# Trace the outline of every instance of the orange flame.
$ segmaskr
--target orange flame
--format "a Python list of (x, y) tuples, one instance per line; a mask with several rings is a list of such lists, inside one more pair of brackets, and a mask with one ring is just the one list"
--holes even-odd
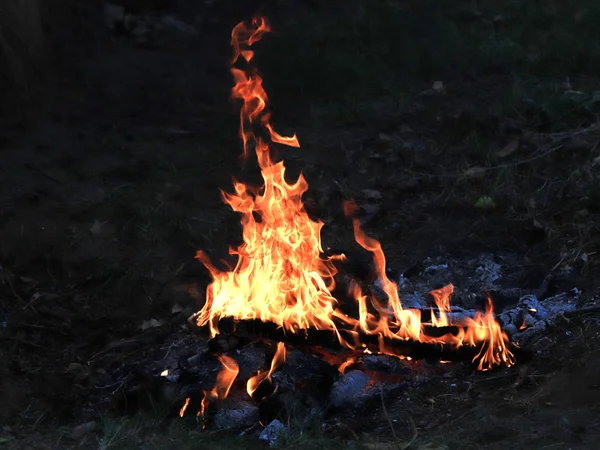
[(279, 342), (274, 356), (272, 360), (270, 368), (268, 372), (262, 371), (258, 371), (257, 375), (250, 378), (247, 382), (247, 391), (251, 398), (254, 393), (261, 383), (266, 379), (271, 381), (271, 377), (274, 371), (278, 368), (285, 362), (286, 358), (286, 350), (285, 346), (283, 342)]
[[(217, 375), (215, 385), (212, 390), (203, 392), (203, 398), (201, 402), (200, 409), (196, 415), (203, 418), (210, 402), (218, 399), (222, 400), (226, 398), (239, 372), (239, 366), (235, 360), (225, 355), (220, 355), (218, 358), (223, 367)], [(185, 410), (182, 407), (182, 411), (180, 414), (182, 417)], [(185, 408), (189, 402), (187, 398)]]
[(354, 356), (348, 358), (348, 359), (338, 366), (338, 371), (343, 374), (345, 374), (348, 367), (355, 363), (357, 361), (356, 357), (352, 357)]
[(434, 300), (439, 312), (439, 318), (436, 318), (435, 311), (431, 308), (431, 321), (433, 326), (440, 327), (448, 326), (449, 322), (446, 313), (450, 311), (450, 298), (454, 292), (454, 286), (450, 284), (442, 288), (431, 291), (430, 290), (430, 294), (434, 297)]
[[(232, 67), (231, 70), (236, 84), (232, 90), (232, 98), (243, 100), (243, 105), (240, 111), (240, 135), (243, 141), (243, 157), (246, 158), (248, 153), (248, 141), (255, 137), (251, 131), (246, 131), (246, 121), (252, 126), (265, 110), (268, 100), (267, 95), (262, 86), (262, 78), (256, 73), (252, 73)], [(232, 64), (236, 63), (240, 56), (249, 63), (255, 54), (252, 50), (242, 49), (241, 46), (250, 46), (261, 39), (263, 35), (271, 30), (265, 17), (257, 17), (253, 19), (252, 24), (255, 28), (249, 27), (245, 22), (241, 22), (232, 30), (232, 45), (234, 52)], [(285, 137), (275, 132), (270, 122), (270, 114), (266, 113), (261, 119), (261, 122), (269, 132), (272, 141), (278, 143), (295, 147), (299, 147), (297, 136)], [(266, 150), (268, 156), (268, 147), (262, 147), (262, 151)]]
[(505, 332), (503, 332), (499, 324), (495, 321), (493, 311), (493, 305), (491, 300), (488, 296), (485, 314), (478, 313), (473, 319), (468, 319), (463, 341), (470, 345), (474, 345), (478, 343), (484, 343), (479, 352), (474, 358), (473, 362), (479, 360), (478, 369), (482, 371), (488, 370), (495, 366), (503, 364), (507, 366), (513, 365), (515, 361), (514, 356), (508, 348), (507, 344), (509, 340)]
[(190, 397), (186, 398), (185, 402), (181, 409), (179, 413), (180, 417), (183, 417), (187, 408), (188, 407), (190, 402)]
[[(452, 285), (432, 292), (438, 308), (439, 318), (432, 312), (431, 324), (423, 324), (420, 310), (402, 308), (397, 287), (386, 275), (386, 259), (380, 243), (364, 233), (357, 218), (353, 218), (355, 240), (364, 248), (372, 253), (375, 269), (387, 297), (385, 304), (375, 299), (373, 295), (363, 293), (358, 285), (354, 285), (352, 295), (358, 304), (359, 318), (350, 317), (340, 311), (332, 294), (337, 270), (333, 263), (344, 255), (323, 258), (320, 234), (323, 223), (309, 218), (301, 198), (308, 188), (308, 184), (302, 175), (293, 183), (286, 182), (284, 163), (272, 161), (269, 144), (253, 132), (258, 124), (268, 132), (272, 142), (299, 148), (297, 136), (285, 137), (275, 132), (270, 122), (270, 114), (265, 110), (269, 100), (256, 70), (231, 68), (235, 83), (231, 98), (243, 100), (240, 115), (240, 133), (243, 143), (244, 158), (252, 146), (257, 156), (264, 184), (259, 188), (235, 181), (233, 194), (222, 192), (223, 201), (242, 216), (243, 243), (229, 253), (238, 257), (236, 265), (227, 272), (217, 269), (204, 252), (198, 251), (196, 256), (210, 271), (213, 281), (207, 288), (205, 306), (195, 315), (198, 326), (209, 326), (212, 337), (219, 333), (218, 320), (228, 316), (239, 320), (254, 319), (274, 323), (291, 333), (310, 328), (334, 331), (343, 346), (362, 352), (369, 351), (358, 337), (365, 334), (379, 336), (379, 352), (395, 355), (393, 349), (386, 347), (386, 340), (411, 340), (457, 347), (463, 345), (482, 346), (476, 358), (481, 371), (500, 364), (512, 365), (515, 360), (507, 345), (508, 339), (494, 319), (491, 301), (485, 312), (468, 321), (466, 328), (460, 325), (458, 335), (429, 336), (423, 332), (424, 326), (449, 326), (447, 314), (453, 289)], [(258, 17), (249, 24), (242, 22), (232, 31), (233, 64), (241, 57), (249, 64), (255, 54), (249, 48), (271, 29), (266, 19)], [(252, 392), (281, 362), (281, 358), (274, 358), (268, 374), (261, 373), (248, 382), (248, 393)], [(358, 208), (353, 201), (343, 204), (347, 216), (354, 216)], [(352, 342), (344, 341), (339, 332), (343, 328), (352, 338)]]

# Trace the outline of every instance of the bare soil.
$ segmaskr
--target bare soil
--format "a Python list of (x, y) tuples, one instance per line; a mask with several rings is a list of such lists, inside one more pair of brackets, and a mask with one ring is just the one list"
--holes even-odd
[[(255, 4), (242, 8), (229, 2), (182, 3), (176, 13), (196, 24), (198, 35), (171, 33), (152, 46), (139, 46), (98, 26), (99, 39), (92, 57), (73, 60), (53, 78), (35, 117), (25, 126), (0, 130), (2, 149), (0, 204), (0, 448), (98, 448), (103, 431), (72, 432), (99, 412), (82, 387), (79, 372), (96, 353), (111, 350), (111, 343), (140, 335), (140, 324), (149, 319), (170, 320), (173, 305), (194, 308), (210, 278), (194, 255), (199, 248), (219, 259), (241, 238), (238, 218), (221, 202), (219, 189), (230, 190), (232, 176), (257, 183), (260, 175), (251, 162), (241, 165), (237, 107), (228, 100), (231, 83), (228, 67), (230, 29), (238, 22), (252, 16)], [(303, 80), (295, 80), (289, 93), (273, 59), (285, 66), (280, 50), (267, 44), (259, 52), (259, 66), (264, 60), (266, 85), (273, 105), (274, 120), (281, 132), (297, 131), (302, 148), (280, 150), (292, 179), (302, 171), (312, 187), (306, 199), (310, 212), (325, 222), (324, 246), (350, 248), (353, 242), (351, 225), (343, 216), (341, 201), (352, 196), (364, 202), (366, 189), (379, 191), (382, 199), (364, 227), (382, 243), (392, 269), (398, 274), (429, 256), (451, 253), (465, 258), (496, 251), (509, 256), (508, 270), (518, 288), (535, 288), (552, 269), (561, 273), (550, 288), (556, 292), (578, 287), (588, 301), (600, 292), (595, 278), (594, 252), (599, 246), (597, 193), (577, 183), (585, 178), (594, 149), (590, 132), (555, 158), (493, 169), (483, 175), (465, 170), (480, 164), (482, 147), (502, 150), (511, 138), (513, 122), (492, 116), (485, 105), (494, 95), (493, 87), (505, 78), (491, 72), (473, 82), (449, 81), (447, 96), (426, 93), (408, 105), (403, 101), (392, 112), (387, 105), (372, 105), (357, 122), (333, 124), (315, 119), (314, 111), (323, 100), (300, 90)], [(593, 449), (600, 445), (600, 360), (597, 318), (584, 316), (548, 333), (549, 356), (537, 358), (529, 365), (495, 373), (465, 374), (464, 385), (450, 386), (443, 380), (408, 393), (402, 408), (374, 408), (371, 418), (339, 426), (351, 428), (361, 440), (391, 445), (395, 439), (386, 419), (393, 419), (395, 438), (406, 443), (417, 430), (414, 448), (522, 448)], [(300, 2), (294, 6), (271, 5), (270, 19), (279, 33), (265, 39), (295, 39), (284, 27), (297, 7), (303, 15), (312, 6)], [(533, 140), (547, 146), (552, 133), (532, 128), (520, 129), (521, 147), (536, 153)], [(158, 448), (194, 448), (192, 439), (181, 445), (157, 431)], [(491, 191), (496, 205), (486, 210), (473, 205)], [(432, 88), (430, 80), (420, 80), (407, 90)], [(487, 142), (475, 144), (472, 129), (486, 134)], [(344, 102), (343, 92), (327, 103)], [(154, 448), (147, 444), (126, 448)]]

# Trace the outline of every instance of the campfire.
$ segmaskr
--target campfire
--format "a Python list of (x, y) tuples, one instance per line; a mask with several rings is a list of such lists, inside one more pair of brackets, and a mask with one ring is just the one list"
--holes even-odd
[[(229, 252), (238, 259), (234, 266), (221, 271), (201, 249), (196, 256), (212, 274), (212, 283), (207, 287), (204, 307), (189, 318), (193, 325), (210, 331), (209, 347), (221, 365), (214, 388), (204, 391), (196, 413), (203, 418), (210, 404), (227, 397), (234, 384), (245, 383), (248, 397), (258, 401), (263, 400), (277, 390), (272, 375), (286, 363), (286, 346), (307, 348), (343, 373), (365, 355), (377, 354), (405, 360), (416, 360), (434, 356), (441, 361), (466, 361), (481, 371), (515, 364), (518, 348), (503, 330), (501, 321), (494, 316), (492, 299), (488, 296), (485, 310), (466, 313), (450, 306), (454, 288), (451, 284), (429, 293), (433, 301), (429, 308), (407, 308), (403, 306), (397, 286), (386, 274), (386, 260), (381, 244), (362, 230), (357, 214), (358, 206), (352, 199), (343, 204), (345, 215), (352, 221), (355, 241), (371, 254), (377, 289), (347, 275), (342, 270), (346, 255), (325, 253), (320, 234), (324, 224), (309, 217), (302, 200), (309, 186), (302, 174), (293, 182), (286, 181), (284, 162), (275, 160), (272, 145), (279, 145), (300, 148), (297, 136), (281, 136), (273, 127), (262, 79), (253, 65), (254, 46), (271, 29), (265, 17), (257, 17), (250, 23), (242, 22), (233, 29), (231, 71), (235, 81), (231, 97), (242, 101), (239, 130), (243, 146), (243, 159), (254, 153), (262, 174), (263, 186), (253, 186), (235, 180), (233, 193), (222, 192), (223, 201), (242, 216), (243, 243)], [(224, 353), (236, 349), (249, 340), (273, 342), (271, 364), (242, 380), (238, 362)], [(189, 396), (179, 413), (183, 417), (191, 401)]]

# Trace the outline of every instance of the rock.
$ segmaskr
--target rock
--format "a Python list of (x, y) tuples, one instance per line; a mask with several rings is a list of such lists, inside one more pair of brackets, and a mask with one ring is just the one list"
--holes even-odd
[(259, 439), (263, 440), (268, 441), (270, 446), (273, 446), (286, 427), (278, 420), (276, 419), (271, 422), (268, 425), (259, 435)]
[(275, 372), (272, 377), (275, 384), (294, 390), (299, 386), (304, 390), (319, 400), (326, 400), (329, 391), (334, 381), (339, 375), (338, 370), (317, 356), (297, 350), (288, 351), (286, 363)]
[(240, 379), (244, 378), (248, 378), (256, 374), (258, 370), (264, 369), (268, 369), (268, 364), (264, 348), (250, 347), (251, 346), (240, 349), (235, 353), (237, 353), (234, 357), (239, 366), (239, 372), (238, 376)]
[(366, 355), (361, 359), (366, 370), (368, 370), (390, 374), (399, 375), (412, 374), (412, 369), (406, 365), (398, 358), (387, 355)]
[(501, 265), (495, 262), (491, 256), (487, 255), (481, 258), (480, 263), (476, 270), (476, 274), (480, 277), (481, 284), (487, 286), (492, 286), (496, 284), (494, 283), (502, 277), (501, 270), (502, 269)]
[(330, 395), (331, 404), (336, 407), (340, 407), (350, 403), (355, 403), (364, 393), (369, 384), (370, 377), (361, 371), (357, 370), (351, 370), (333, 384)]
[(215, 415), (213, 420), (213, 424), (216, 429), (221, 429), (246, 428), (257, 423), (259, 419), (258, 408), (255, 404), (244, 401), (237, 400), (218, 405), (219, 409)]

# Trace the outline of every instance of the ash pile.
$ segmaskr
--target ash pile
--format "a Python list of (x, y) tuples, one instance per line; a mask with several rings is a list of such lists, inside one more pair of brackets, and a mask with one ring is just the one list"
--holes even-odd
[[(315, 421), (327, 426), (340, 420), (358, 420), (388, 402), (406, 402), (406, 394), (436, 379), (455, 387), (478, 372), (469, 358), (457, 358), (450, 363), (434, 353), (418, 358), (403, 359), (389, 355), (352, 352), (342, 348), (290, 340), (284, 345), (266, 334), (226, 332), (211, 339), (207, 331), (189, 325), (186, 320), (190, 310), (176, 306), (170, 319), (149, 318), (144, 321), (140, 338), (127, 341), (127, 351), (116, 353), (110, 349), (97, 355), (88, 365), (95, 370), (94, 387), (96, 401), (90, 404), (90, 413), (106, 408), (129, 412), (158, 403), (167, 405), (174, 418), (194, 418), (206, 429), (229, 429), (274, 442), (279, 436), (299, 421)], [(548, 330), (558, 330), (579, 314), (595, 310), (596, 306), (582, 305), (578, 289), (552, 294), (552, 276), (546, 277), (540, 286), (527, 290), (504, 287), (513, 280), (503, 274), (503, 262), (501, 258), (485, 255), (469, 260), (441, 257), (427, 260), (395, 277), (403, 305), (425, 311), (431, 307), (431, 293), (450, 281), (461, 280), (456, 285), (449, 315), (453, 320), (473, 316), (488, 296), (493, 298), (497, 307), (496, 319), (519, 350), (517, 365), (551, 351), (553, 341), (546, 337)], [(516, 369), (498, 367), (498, 371)], [(376, 280), (370, 288), (378, 289)]]

